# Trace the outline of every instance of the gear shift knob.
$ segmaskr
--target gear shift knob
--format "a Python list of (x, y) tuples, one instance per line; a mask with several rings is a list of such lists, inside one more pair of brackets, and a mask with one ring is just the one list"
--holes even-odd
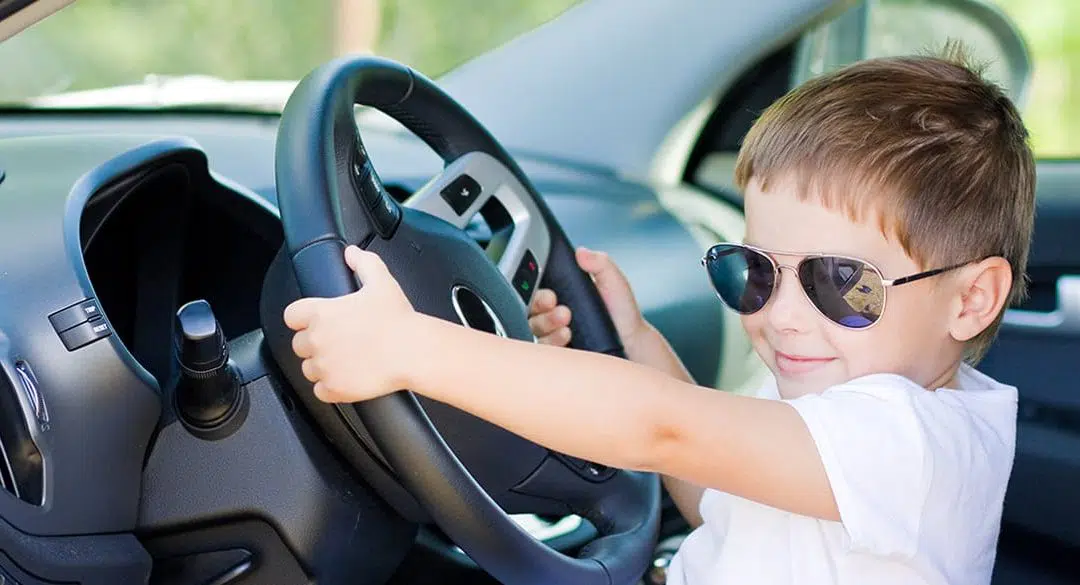
[(208, 302), (203, 299), (186, 303), (177, 313), (177, 321), (179, 337), (179, 356), (181, 365), (190, 370), (198, 372), (211, 372), (225, 365), (228, 359), (228, 350), (222, 330)]
[(193, 432), (208, 433), (224, 430), (241, 409), (243, 397), (238, 375), (229, 359), (229, 352), (223, 331), (208, 302), (204, 300), (196, 300), (183, 305), (176, 314), (176, 353), (182, 375), (176, 389), (175, 403), (180, 420)]

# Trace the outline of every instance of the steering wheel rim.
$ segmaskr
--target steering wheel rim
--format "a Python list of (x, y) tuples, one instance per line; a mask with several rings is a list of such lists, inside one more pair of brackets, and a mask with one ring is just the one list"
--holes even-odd
[[(397, 63), (375, 56), (337, 58), (303, 78), (285, 107), (279, 129), (276, 154), (276, 180), (286, 248), (302, 296), (333, 297), (357, 291), (359, 285), (341, 258), (347, 242), (378, 252), (397, 277), (420, 254), (424, 237), (439, 237), (446, 247), (458, 249), (460, 263), (472, 263), (468, 245), (459, 245), (451, 230), (463, 237), (461, 213), (442, 191), (460, 176), (460, 169), (497, 173), (518, 197), (504, 196), (511, 204), (526, 207), (531, 224), (520, 238), (536, 243), (539, 223), (547, 235), (548, 250), (523, 248), (534, 255), (517, 257), (491, 274), (505, 277), (498, 285), (493, 275), (472, 283), (492, 319), (503, 321), (509, 337), (530, 337), (524, 311), (527, 295), (507, 297), (515, 264), (543, 263), (543, 285), (554, 289), (575, 312), (571, 335), (576, 348), (623, 356), (618, 336), (590, 277), (578, 268), (569, 239), (521, 169), (496, 140), (468, 112), (425, 77)], [(635, 582), (645, 571), (655, 544), (659, 521), (659, 482), (655, 475), (616, 470), (601, 478), (568, 488), (567, 471), (583, 463), (566, 457), (549, 457), (514, 489), (544, 497), (560, 497), (573, 510), (593, 522), (601, 535), (573, 558), (554, 551), (528, 534), (490, 497), (451, 450), (412, 392), (402, 392), (352, 406), (385, 462), (436, 522), (479, 566), (504, 583), (538, 583), (623, 584)], [(444, 159), (447, 168), (413, 198), (414, 204), (401, 209), (387, 194), (367, 154), (355, 122), (354, 105), (375, 107), (405, 125)], [(313, 393), (293, 364), (282, 368), (297, 391), (310, 405)], [(298, 361), (279, 345), (274, 354), (278, 362)], [(467, 272), (484, 272), (475, 261)], [(455, 280), (479, 276), (458, 274)]]

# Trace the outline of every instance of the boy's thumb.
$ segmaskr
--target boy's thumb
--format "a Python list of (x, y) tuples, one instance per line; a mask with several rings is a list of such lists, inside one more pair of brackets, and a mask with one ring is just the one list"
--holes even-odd
[(354, 245), (349, 245), (345, 251), (345, 259), (346, 263), (350, 268), (356, 274), (362, 285), (377, 282), (385, 279), (389, 276), (389, 272), (385, 264), (379, 256), (371, 252), (362, 250)]
[(576, 252), (578, 262), (582, 269), (593, 277), (599, 290), (611, 290), (622, 285), (624, 280), (620, 272), (607, 254), (580, 247)]

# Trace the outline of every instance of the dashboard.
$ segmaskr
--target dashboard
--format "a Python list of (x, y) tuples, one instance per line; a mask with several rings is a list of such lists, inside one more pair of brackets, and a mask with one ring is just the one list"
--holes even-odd
[[(721, 350), (719, 338), (696, 335), (700, 330), (721, 330), (724, 315), (697, 261), (703, 245), (694, 235), (685, 215), (678, 216), (665, 206), (652, 186), (614, 176), (606, 170), (562, 160), (534, 157), (511, 151), (566, 229), (573, 243), (610, 252), (629, 277), (646, 314), (668, 337), (697, 380), (714, 381)], [(80, 113), (46, 112), (7, 116), (0, 119), (0, 138), (66, 136), (64, 141), (89, 147), (109, 136), (125, 135), (136, 141), (164, 137), (186, 137), (207, 157), (212, 180), (195, 199), (234, 210), (230, 220), (216, 214), (195, 213), (201, 222), (233, 222), (230, 229), (202, 232), (213, 238), (232, 238), (231, 245), (253, 242), (244, 236), (229, 233), (233, 227), (242, 233), (257, 231), (256, 240), (277, 246), (280, 228), (267, 225), (268, 217), (277, 217), (273, 162), (277, 117), (264, 115), (163, 113)], [(362, 129), (366, 146), (389, 191), (401, 201), (439, 171), (443, 162), (415, 137), (375, 126)], [(213, 246), (221, 254), (233, 254), (227, 247)], [(14, 172), (0, 153), (0, 166)], [(671, 262), (671, 258), (685, 258), (683, 262)], [(703, 213), (698, 206), (691, 213)]]
[[(262, 290), (283, 242), (274, 186), (275, 116), (193, 113), (9, 113), (0, 120), (0, 388), (0, 453), (4, 458), (0, 483), (13, 497), (0, 493), (0, 540), (9, 551), (0, 555), (0, 568), (25, 582), (77, 579), (39, 564), (42, 551), (71, 549), (73, 535), (81, 539), (75, 558), (97, 563), (108, 549), (118, 575), (137, 576), (167, 560), (199, 554), (193, 542), (227, 552), (237, 530), (251, 537), (235, 564), (253, 567), (252, 552), (289, 551), (262, 569), (285, 579), (323, 565), (344, 575), (353, 570), (389, 574), (412, 545), (417, 530), (364, 489), (295, 405), (260, 346)], [(723, 345), (724, 316), (698, 263), (703, 244), (683, 215), (677, 217), (654, 189), (595, 168), (519, 154), (517, 158), (574, 243), (608, 251), (625, 270), (648, 318), (666, 335), (698, 381), (716, 381)], [(228, 440), (206, 441), (185, 432), (176, 422), (166, 390), (175, 380), (173, 324), (178, 308), (198, 298), (211, 304), (237, 361), (250, 402), (244, 427)], [(418, 140), (392, 130), (361, 126), (365, 144), (390, 193), (401, 201), (439, 171), (443, 163)], [(328, 534), (345, 543), (361, 538), (380, 543), (361, 554), (343, 544), (327, 549)], [(490, 235), (480, 223), (467, 230), (483, 245)], [(448, 441), (469, 439), (443, 427)], [(24, 550), (7, 543), (30, 539)]]

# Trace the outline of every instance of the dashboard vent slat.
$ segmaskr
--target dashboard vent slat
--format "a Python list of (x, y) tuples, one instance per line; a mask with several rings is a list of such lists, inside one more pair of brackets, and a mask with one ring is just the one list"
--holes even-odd
[[(21, 388), (28, 400), (40, 398), (33, 375), (26, 362), (19, 362), (16, 367), (18, 378), (13, 379), (6, 370), (0, 372), (0, 483), (5, 491), (26, 502), (35, 505), (42, 505), (44, 496), (44, 472), (42, 455), (30, 432), (29, 422), (26, 418), (18, 396)], [(42, 406), (39, 401), (33, 408)]]

